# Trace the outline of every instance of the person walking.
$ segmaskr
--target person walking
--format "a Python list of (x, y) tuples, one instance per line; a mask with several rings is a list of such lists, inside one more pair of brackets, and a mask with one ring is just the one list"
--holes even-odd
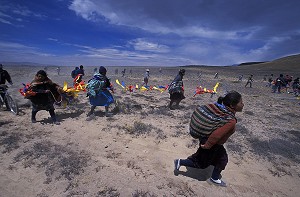
[(274, 88), (272, 92), (275, 93), (277, 90), (279, 94), (281, 93), (281, 89), (283, 86), (284, 88), (286, 84), (285, 82), (285, 78), (284, 80), (283, 74), (280, 74), (278, 78), (275, 80), (275, 84)]
[(253, 76), (252, 74), (251, 74), (248, 79), (245, 85), (246, 88), (248, 86), (249, 84), (251, 89), (252, 88)]
[(168, 88), (170, 96), (170, 100), (169, 107), (171, 110), (176, 109), (173, 107), (173, 103), (175, 103), (176, 108), (178, 108), (181, 101), (181, 100), (185, 99), (184, 93), (183, 78), (184, 74), (185, 76), (185, 69), (180, 69), (178, 74), (171, 83)]
[[(174, 161), (175, 167), (174, 172), (179, 171), (181, 166), (204, 169), (213, 164), (214, 168), (212, 174), (209, 180), (212, 183), (216, 185), (226, 187), (226, 183), (221, 179), (221, 173), (225, 168), (228, 162), (228, 156), (226, 150), (223, 145), (235, 131), (235, 128), (237, 121), (235, 117), (236, 112), (241, 112), (244, 106), (241, 94), (235, 91), (231, 91), (223, 97), (219, 97), (217, 103), (210, 104), (203, 106), (197, 107), (193, 114), (191, 118), (190, 127), (190, 131), (191, 135), (197, 131), (204, 132), (197, 135), (200, 141), (200, 145), (197, 151), (186, 159), (175, 159)], [(214, 116), (219, 120), (217, 129), (215, 128), (216, 124), (215, 125)], [(205, 124), (205, 127), (201, 125), (201, 124)], [(203, 110), (206, 113), (202, 113)], [(213, 131), (209, 131), (210, 128)]]

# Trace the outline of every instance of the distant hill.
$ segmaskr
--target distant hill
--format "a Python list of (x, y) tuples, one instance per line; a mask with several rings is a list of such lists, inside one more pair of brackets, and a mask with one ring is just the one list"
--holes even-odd
[(237, 66), (251, 65), (256, 64), (267, 63), (265, 62), (246, 62), (244, 63), (238, 64)]
[(54, 66), (56, 65), (43, 64), (32, 62), (0, 62), (5, 66)]
[(263, 70), (282, 71), (294, 71), (299, 73), (300, 71), (300, 54), (296, 54), (298, 55), (294, 55), (281, 58), (271, 61), (267, 62), (251, 64), (244, 64), (239, 66), (239, 67), (247, 69), (254, 69)]

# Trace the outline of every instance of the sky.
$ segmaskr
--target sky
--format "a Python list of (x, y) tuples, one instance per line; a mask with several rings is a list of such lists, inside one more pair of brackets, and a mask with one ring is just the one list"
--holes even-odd
[(0, 62), (32, 62), (49, 65), (74, 66), (82, 65), (89, 66), (171, 66), (194, 65), (231, 65), (246, 62), (269, 61), (286, 56), (300, 54), (300, 0), (294, 0), (46, 0), (0, 0)]

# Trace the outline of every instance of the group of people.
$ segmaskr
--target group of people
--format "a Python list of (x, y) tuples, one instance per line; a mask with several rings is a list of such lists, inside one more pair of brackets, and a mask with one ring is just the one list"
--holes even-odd
[[(300, 92), (300, 90), (299, 77), (298, 77), (295, 79), (293, 79), (293, 77), (287, 74), (287, 75), (280, 74), (279, 77), (275, 78), (274, 77), (272, 73), (268, 78), (267, 85), (265, 86), (273, 88), (272, 89), (272, 93), (282, 93), (282, 89), (285, 88), (286, 92), (291, 93), (292, 93), (296, 96), (299, 96)], [(291, 91), (289, 90), (291, 87)]]
[[(213, 129), (211, 133), (198, 137), (200, 145), (197, 151), (193, 154), (185, 159), (177, 159), (174, 161), (175, 167), (174, 171), (179, 171), (181, 166), (185, 166), (204, 169), (213, 164), (214, 168), (210, 180), (214, 184), (220, 186), (226, 186), (226, 184), (221, 178), (221, 173), (225, 168), (228, 162), (228, 156), (226, 150), (223, 145), (235, 131), (235, 126), (237, 122), (235, 116), (236, 112), (241, 112), (244, 106), (241, 94), (232, 90), (223, 97), (219, 97), (217, 102), (209, 105), (213, 110), (209, 113), (216, 113), (211, 116), (218, 116), (222, 113), (222, 124), (218, 124), (218, 127)], [(32, 110), (31, 119), (32, 123), (36, 123), (36, 116), (39, 110), (48, 110), (54, 124), (58, 124), (54, 110), (54, 103), (58, 100), (63, 90), (60, 86), (49, 79), (45, 70), (39, 70), (30, 84), (29, 89), (34, 92), (33, 96), (28, 97), (32, 103)], [(99, 71), (94, 74), (93, 78), (88, 81), (87, 87), (88, 91), (87, 95), (91, 104), (91, 108), (87, 115), (87, 116), (91, 116), (95, 111), (96, 106), (105, 106), (105, 115), (110, 116), (108, 109), (109, 105), (115, 101), (110, 91), (111, 87), (110, 79), (106, 76), (107, 72), (106, 67), (100, 66)], [(180, 102), (185, 98), (184, 93), (183, 78), (185, 74), (185, 69), (180, 69), (177, 75), (171, 83), (168, 88), (170, 96), (170, 101), (169, 108), (174, 109), (173, 103), (177, 108)], [(194, 111), (194, 119), (191, 119), (190, 130), (196, 129), (201, 127), (199, 120), (202, 119), (198, 112), (200, 107)], [(6, 79), (10, 83), (12, 83), (11, 79), (7, 72), (3, 71), (2, 66), (0, 64), (1, 84), (4, 84)], [(149, 71), (147, 68), (144, 78), (145, 85), (148, 85)], [(79, 74), (84, 75), (83, 67), (74, 70)]]
[[(293, 77), (287, 74), (287, 75), (280, 74), (277, 78), (276, 77), (275, 79), (273, 74), (269, 74), (271, 75), (267, 78), (267, 75), (264, 75), (263, 81), (265, 81), (267, 82), (266, 87), (271, 87), (272, 91), (272, 93), (282, 93), (282, 89), (285, 89), (287, 93), (292, 93), (296, 96), (299, 96), (300, 92), (300, 90), (299, 77), (298, 77), (295, 79), (293, 79)], [(252, 88), (253, 79), (253, 75), (251, 74), (248, 78), (246, 83), (245, 86), (246, 87), (250, 86), (248, 87)], [(241, 79), (243, 75), (239, 76), (239, 81), (241, 81)]]
[(74, 80), (75, 78), (75, 77), (79, 75), (80, 73), (83, 77), (85, 74), (84, 70), (83, 65), (80, 65), (80, 67), (75, 67), (75, 69), (71, 72), (71, 76)]

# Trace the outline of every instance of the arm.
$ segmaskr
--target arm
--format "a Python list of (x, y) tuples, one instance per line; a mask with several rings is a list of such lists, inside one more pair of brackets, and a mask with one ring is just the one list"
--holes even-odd
[(11, 78), (11, 77), (7, 71), (5, 71), (6, 77), (6, 79), (8, 82), (9, 83), (12, 85), (13, 84)]
[(236, 121), (235, 119), (231, 119), (229, 122), (224, 125), (225, 126), (220, 127), (214, 131), (212, 133), (209, 137), (205, 144), (203, 144), (200, 146), (204, 149), (210, 149), (213, 145), (217, 144), (222, 140), (223, 143), (226, 142), (226, 141), (234, 132)]

